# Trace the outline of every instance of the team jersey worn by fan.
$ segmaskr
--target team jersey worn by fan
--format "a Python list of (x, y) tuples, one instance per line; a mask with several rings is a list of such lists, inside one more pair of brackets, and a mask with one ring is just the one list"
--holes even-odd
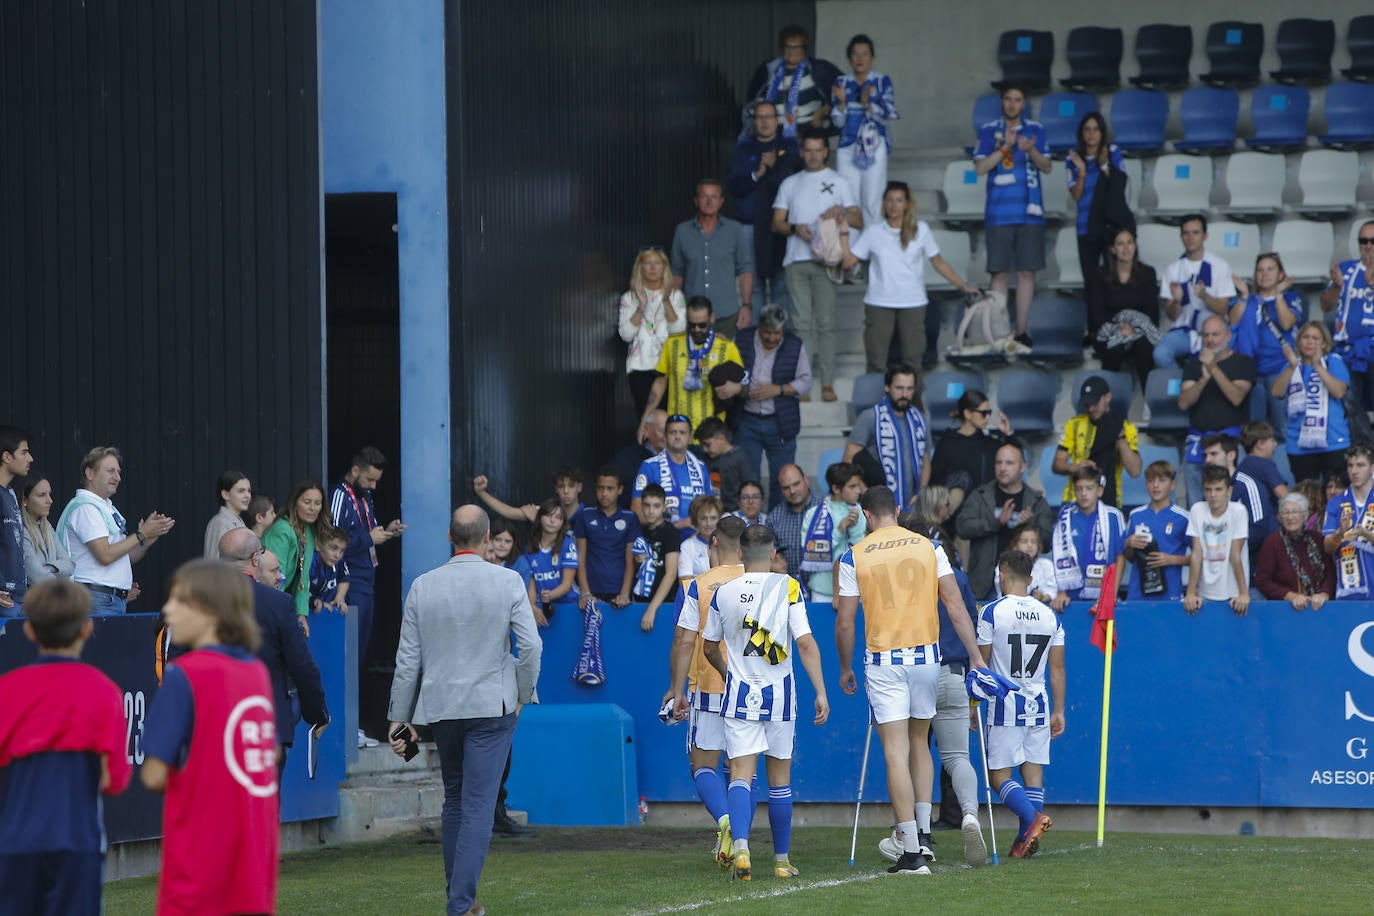
[(785, 573), (746, 573), (718, 587), (712, 599), (702, 639), (723, 642), (726, 648), (727, 671), (722, 716), (755, 721), (794, 721), (796, 717), (796, 692), (792, 658), (792, 640), (812, 633), (798, 582)]
[[(559, 550), (539, 550), (528, 552), (525, 556), (530, 568), (537, 592), (546, 592), (554, 590), (562, 584), (563, 570), (569, 569), (576, 573), (578, 562), (576, 542), (571, 531), (566, 534)], [(574, 585), (561, 601), (576, 603), (579, 596), (578, 586)]]
[(1064, 646), (1064, 633), (1057, 613), (1034, 599), (1025, 596), (1007, 595), (986, 605), (978, 618), (977, 641), (980, 646), (992, 645), (990, 664), (993, 670), (1018, 684), (1020, 689), (990, 703), (990, 724), (1000, 726), (1040, 726), (1048, 722), (1049, 704), (1045, 683), (1051, 647)]
[[(743, 565), (716, 566), (693, 579), (683, 591), (683, 596), (676, 626), (697, 634), (688, 673), (688, 687), (694, 708), (719, 714), (726, 683), (717, 670), (705, 659), (701, 635), (705, 628), (713, 597), (719, 586), (735, 579), (743, 574)], [(722, 644), (722, 651), (728, 658), (729, 652), (728, 645)]]
[(925, 537), (898, 526), (887, 526), (872, 532), (841, 556), (838, 570), (837, 595), (845, 597), (862, 597), (864, 607), (865, 663), (875, 665), (906, 665), (938, 663), (939, 618), (938, 613), (938, 584), (940, 577), (954, 573), (943, 548)]

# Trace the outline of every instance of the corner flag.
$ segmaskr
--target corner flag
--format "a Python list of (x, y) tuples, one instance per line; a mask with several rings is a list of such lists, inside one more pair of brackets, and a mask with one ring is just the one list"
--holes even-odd
[(1112, 652), (1116, 651), (1116, 639), (1113, 627), (1107, 625), (1114, 620), (1114, 611), (1117, 598), (1116, 579), (1116, 563), (1109, 565), (1103, 577), (1100, 595), (1091, 612), (1095, 617), (1089, 641), (1106, 654), (1107, 639), (1110, 632)]

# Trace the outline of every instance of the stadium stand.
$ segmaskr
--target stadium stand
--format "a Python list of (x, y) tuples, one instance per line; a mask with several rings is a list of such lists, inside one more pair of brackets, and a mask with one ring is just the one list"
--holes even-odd
[(1181, 256), (1183, 250), (1178, 229), (1170, 225), (1147, 223), (1137, 227), (1138, 260), (1161, 272), (1167, 263)]
[(954, 409), (959, 398), (968, 390), (979, 390), (987, 393), (987, 382), (983, 373), (955, 370), (942, 370), (928, 373), (925, 377), (923, 395), (927, 414), (933, 429), (943, 429), (947, 418)]
[(1120, 28), (1081, 26), (1069, 31), (1066, 48), (1066, 57), (1070, 65), (1070, 76), (1060, 81), (1063, 86), (1077, 92), (1094, 92), (1115, 90), (1120, 84), (1120, 66), (1123, 54), (1124, 42), (1123, 33)]
[(1317, 149), (1305, 152), (1301, 158), (1298, 170), (1298, 184), (1301, 197), (1294, 209), (1305, 218), (1331, 220), (1340, 219), (1354, 212), (1360, 166), (1358, 154), (1352, 151)]
[(1048, 284), (1049, 288), (1056, 291), (1070, 292), (1083, 290), (1084, 280), (1078, 252), (1078, 236), (1075, 227), (1065, 226), (1056, 233), (1051, 260), (1057, 267), (1057, 277)]
[(1214, 167), (1210, 158), (1176, 154), (1162, 155), (1155, 161), (1151, 183), (1157, 198), (1156, 206), (1149, 208), (1142, 208), (1142, 212), (1151, 218), (1165, 222), (1175, 222), (1185, 214), (1209, 210)]
[(1181, 385), (1182, 369), (1154, 369), (1148, 376), (1145, 395), (1146, 405), (1150, 413), (1150, 420), (1146, 427), (1151, 434), (1179, 434), (1187, 431), (1189, 423), (1186, 413), (1178, 407), (1177, 400)]
[(1063, 502), (1063, 493), (1069, 477), (1057, 473), (1052, 469), (1056, 450), (1056, 443), (1049, 443), (1042, 448), (1038, 462), (1038, 471), (1041, 487), (1048, 505), (1057, 511)]
[(1156, 154), (1163, 150), (1165, 145), (1165, 129), (1168, 116), (1168, 97), (1162, 90), (1123, 90), (1113, 95), (1110, 116), (1116, 144), (1125, 154), (1142, 156)]
[(1260, 81), (1260, 60), (1264, 46), (1264, 26), (1259, 23), (1247, 23), (1236, 21), (1214, 22), (1208, 29), (1205, 45), (1211, 69), (1199, 77), (1209, 85), (1221, 88), (1236, 88), (1252, 86)]
[(1288, 152), (1302, 149), (1307, 143), (1307, 123), (1311, 103), (1309, 89), (1298, 86), (1260, 86), (1255, 89), (1251, 97), (1250, 114), (1256, 136), (1245, 140), (1245, 144), (1252, 149), (1263, 152)]
[(993, 88), (1000, 88), (1001, 84), (1009, 82), (1020, 84), (1029, 92), (1044, 92), (1052, 86), (1051, 69), (1054, 57), (1054, 36), (1052, 32), (1027, 30), (1011, 30), (1002, 33), (999, 39), (997, 55), (1002, 71), (1002, 80), (992, 82)]
[(1283, 209), (1282, 199), (1286, 175), (1286, 164), (1283, 155), (1254, 152), (1242, 152), (1231, 155), (1226, 162), (1225, 182), (1229, 198), (1226, 204), (1216, 209), (1237, 221), (1256, 222), (1275, 218)]
[(1065, 92), (1047, 94), (1042, 101), (1040, 121), (1045, 128), (1047, 143), (1051, 155), (1061, 157), (1076, 146), (1076, 138), (1078, 125), (1084, 115), (1091, 111), (1098, 110), (1097, 101), (1093, 95), (1081, 92)]
[(844, 451), (843, 447), (834, 447), (823, 450), (820, 454), (814, 479), (819, 487), (824, 490), (825, 472), (833, 465), (842, 461)]
[(1086, 307), (1082, 299), (1053, 296), (1036, 296), (1031, 305), (1029, 325), (1029, 332), (1035, 343), (1033, 352), (1027, 359), (1039, 365), (1066, 366), (1080, 365), (1083, 360), (1083, 341), (1086, 330)]
[(1074, 211), (1068, 189), (1066, 174), (1066, 165), (1064, 161), (1054, 160), (1051, 164), (1051, 171), (1041, 176), (1042, 188), (1042, 204), (1046, 221), (1051, 223), (1063, 221)]
[(1038, 438), (1051, 434), (1055, 428), (1053, 413), (1060, 382), (1059, 373), (1030, 368), (1009, 368), (1000, 374), (996, 404), (1007, 416), (1018, 436), (1025, 438)]
[(1351, 66), (1340, 71), (1343, 76), (1352, 81), (1374, 81), (1374, 14), (1354, 17), (1349, 24), (1347, 39), (1347, 46), (1351, 61)]
[(851, 424), (858, 414), (882, 400), (885, 395), (884, 373), (867, 373), (858, 377), (854, 380), (853, 391), (850, 401), (850, 420)]
[(1249, 279), (1253, 274), (1254, 265), (1261, 249), (1261, 234), (1258, 225), (1229, 221), (1214, 221), (1208, 227), (1207, 249), (1226, 260), (1230, 266), (1234, 276)]
[(1239, 95), (1233, 88), (1196, 87), (1184, 91), (1181, 101), (1180, 113), (1185, 137), (1173, 144), (1176, 151), (1187, 153), (1221, 154), (1233, 150), (1236, 139), (1236, 126), (1239, 114)]
[(1331, 262), (1331, 255), (1334, 245), (1334, 231), (1330, 223), (1310, 220), (1284, 220), (1275, 226), (1271, 246), (1272, 250), (1279, 252), (1287, 275), (1298, 285), (1325, 286), (1329, 278), (1328, 272)]
[[(1124, 473), (1122, 479), (1121, 508), (1127, 513), (1137, 506), (1148, 504), (1150, 499), (1146, 486), (1144, 469), (1156, 461), (1166, 461), (1178, 468), (1180, 457), (1178, 449), (1174, 447), (1141, 442), (1139, 448), (1142, 464), (1142, 474), (1137, 478)], [(1127, 564), (1128, 570), (1133, 564)]]
[(1293, 18), (1280, 23), (1275, 41), (1275, 49), (1280, 59), (1280, 70), (1270, 72), (1270, 78), (1285, 84), (1316, 84), (1329, 82), (1331, 75), (1331, 64), (1336, 38), (1335, 21), (1304, 18)]
[(943, 208), (939, 218), (944, 224), (952, 229), (966, 229), (980, 227), (983, 222), (986, 199), (985, 181), (977, 175), (971, 160), (956, 160), (945, 167), (941, 190)]
[[(933, 228), (931, 232), (943, 258), (957, 274), (967, 280), (970, 273), (970, 263), (972, 258), (970, 237), (967, 232)], [(946, 292), (955, 290), (953, 284), (937, 273), (930, 271), (926, 277), (926, 288), (928, 292)]]
[(1123, 170), (1128, 178), (1126, 193), (1126, 199), (1127, 205), (1133, 213), (1138, 212), (1140, 192), (1143, 184), (1144, 166), (1142, 161), (1137, 158), (1124, 158), (1123, 163)]
[(1190, 82), (1189, 67), (1193, 49), (1192, 28), (1186, 25), (1150, 24), (1139, 27), (1134, 48), (1140, 71), (1139, 75), (1129, 78), (1132, 84), (1144, 90), (1170, 90), (1185, 88)]
[(1323, 108), (1328, 130), (1317, 138), (1322, 145), (1339, 150), (1359, 150), (1374, 146), (1374, 84), (1366, 83), (1346, 82), (1333, 84), (1327, 88)]

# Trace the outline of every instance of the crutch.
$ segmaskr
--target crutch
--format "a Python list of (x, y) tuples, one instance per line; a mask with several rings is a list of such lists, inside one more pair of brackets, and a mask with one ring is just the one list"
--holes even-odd
[(981, 756), (984, 779), (987, 786), (987, 802), (992, 843), (991, 860), (994, 866), (1000, 865), (999, 861), (995, 833), (995, 825), (993, 813), (992, 789), (989, 774), (986, 743), (984, 733), (982, 711), (976, 703), (974, 709), (977, 722)]
[(873, 720), (870, 715), (867, 729), (860, 775), (853, 830), (851, 838), (851, 848), (848, 865), (854, 867), (857, 838), (857, 833), (861, 807), (872, 733), (873, 729)]

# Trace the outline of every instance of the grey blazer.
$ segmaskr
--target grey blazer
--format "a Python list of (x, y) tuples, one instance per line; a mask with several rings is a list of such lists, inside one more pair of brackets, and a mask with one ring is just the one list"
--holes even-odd
[[(530, 702), (534, 696), (542, 649), (529, 599), (520, 574), (466, 553), (415, 579), (404, 605), (389, 710), (390, 721), (429, 724), (443, 720), (498, 717), (515, 711), (517, 703)], [(515, 635), (519, 658), (511, 656), (510, 633)]]

